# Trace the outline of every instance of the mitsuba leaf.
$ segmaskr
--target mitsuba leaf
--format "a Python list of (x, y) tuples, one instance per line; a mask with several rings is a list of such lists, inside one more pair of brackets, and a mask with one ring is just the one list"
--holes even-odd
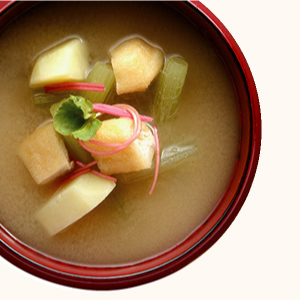
[(91, 139), (95, 136), (97, 131), (100, 127), (102, 123), (101, 122), (101, 121), (95, 118), (90, 121), (86, 121), (83, 126), (79, 129), (73, 132), (73, 136), (76, 138), (78, 138), (81, 140), (87, 141)]
[(62, 103), (66, 101), (68, 99), (64, 99), (59, 102), (54, 103), (50, 108), (50, 112), (53, 118), (54, 118), (57, 111)]
[(79, 108), (83, 113), (83, 118), (86, 120), (92, 117), (95, 117), (96, 114), (93, 111), (93, 105), (91, 102), (80, 96), (73, 96), (71, 95), (69, 99), (73, 101), (77, 108)]
[(50, 111), (54, 119), (54, 126), (57, 132), (61, 134), (66, 136), (72, 134), (76, 138), (84, 140), (88, 140), (94, 137), (97, 131), (101, 125), (101, 120), (96, 119), (96, 115), (93, 111), (93, 105), (91, 102), (80, 96), (76, 96), (70, 95), (70, 97), (52, 105)]
[(81, 109), (76, 106), (72, 100), (68, 99), (68, 100), (64, 101), (57, 110), (57, 111), (54, 117), (54, 125), (56, 130), (63, 135), (69, 135), (83, 126), (85, 122), (85, 120), (83, 117), (83, 113)]

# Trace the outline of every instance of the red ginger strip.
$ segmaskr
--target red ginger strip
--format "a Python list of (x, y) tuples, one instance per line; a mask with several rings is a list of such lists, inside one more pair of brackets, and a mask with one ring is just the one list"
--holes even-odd
[[(97, 162), (96, 160), (89, 163), (85, 165), (82, 162), (75, 160), (74, 163), (80, 167), (79, 171), (82, 170), (88, 169), (89, 171), (90, 172), (102, 178), (106, 179), (110, 181), (116, 182), (116, 178), (110, 176), (102, 173), (98, 171), (91, 168), (93, 166), (97, 164)], [(76, 172), (75, 170), (74, 172)]]
[(149, 193), (151, 195), (153, 192), (157, 182), (158, 175), (160, 163), (160, 151), (159, 140), (158, 133), (156, 125), (153, 125), (153, 130), (155, 143), (156, 149), (155, 165), (155, 169), (153, 182)]
[(138, 138), (142, 130), (142, 124), (140, 116), (138, 112), (132, 107), (128, 105), (124, 104), (119, 104), (114, 106), (124, 108), (132, 117), (134, 121), (134, 128), (132, 136), (127, 140), (123, 143), (120, 144), (116, 143), (107, 143), (99, 142), (93, 139), (89, 140), (90, 143), (97, 145), (112, 148), (116, 148), (112, 150), (102, 151), (100, 151), (96, 150), (87, 145), (84, 141), (78, 139), (79, 144), (87, 151), (94, 154), (99, 155), (111, 155), (119, 152), (123, 150), (129, 146), (134, 140)]
[(93, 174), (98, 176), (104, 179), (111, 181), (116, 182), (116, 178), (103, 174), (100, 172), (91, 168), (93, 165), (97, 164), (97, 161), (94, 161), (86, 165), (85, 165), (79, 161), (75, 160), (75, 164), (80, 167), (79, 169), (75, 170), (67, 175), (64, 180), (59, 183), (59, 187), (66, 184), (71, 181), (80, 176), (89, 172), (93, 173)]
[[(104, 113), (120, 117), (127, 117), (132, 118), (132, 116), (124, 107), (120, 107), (120, 105), (111, 105), (99, 103), (95, 103), (97, 104), (93, 104), (94, 110), (94, 111), (102, 113)], [(139, 115), (142, 122), (152, 122), (153, 120), (154, 119), (148, 116)], [(131, 107), (132, 108), (131, 106), (127, 105), (127, 107)]]
[(82, 168), (89, 168), (97, 164), (97, 161), (95, 160), (87, 164), (86, 165), (81, 162), (77, 160), (74, 160), (74, 163), (78, 166)]
[(87, 91), (104, 92), (105, 90), (104, 85), (102, 84), (91, 83), (79, 82), (61, 82), (63, 83), (58, 83), (46, 85), (44, 87), (45, 93), (50, 93), (62, 91), (71, 90), (83, 90)]
[(82, 169), (76, 170), (70, 173), (60, 182), (59, 181), (58, 188), (66, 184), (76, 178), (79, 177), (79, 176), (89, 172), (91, 170), (88, 168), (84, 168), (86, 169)]

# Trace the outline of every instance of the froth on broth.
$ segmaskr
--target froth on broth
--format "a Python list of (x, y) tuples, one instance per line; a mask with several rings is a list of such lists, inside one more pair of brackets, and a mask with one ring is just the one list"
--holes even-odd
[[(180, 242), (199, 226), (209, 215), (225, 191), (232, 176), (238, 151), (240, 134), (238, 108), (234, 87), (222, 61), (208, 40), (182, 16), (165, 5), (157, 2), (101, 2), (47, 2), (40, 4), (24, 14), (3, 31), (0, 35), (0, 66), (2, 75), (0, 79), (1, 101), (0, 151), (1, 155), (0, 166), (1, 171), (0, 190), (0, 222), (16, 237), (27, 244), (49, 255), (69, 261), (90, 264), (120, 264), (142, 260), (167, 250)], [(184, 141), (192, 141), (199, 151), (171, 171), (160, 175), (153, 195), (148, 194), (152, 179), (126, 185), (119, 182), (113, 193), (90, 213), (67, 229), (53, 237), (48, 236), (35, 220), (34, 215), (38, 208), (45, 203), (53, 192), (53, 185), (37, 186), (17, 155), (18, 145), (39, 125), (50, 117), (49, 107), (35, 107), (32, 101), (33, 92), (28, 86), (33, 58), (41, 51), (50, 45), (73, 35), (81, 36), (89, 45), (91, 64), (99, 60), (107, 61), (109, 57), (109, 49), (122, 39), (134, 35), (138, 35), (160, 46), (166, 54), (180, 54), (189, 64), (189, 69), (182, 95), (182, 103), (175, 117), (167, 123), (158, 126), (161, 148)], [(151, 107), (151, 95), (146, 93), (119, 97), (113, 100), (120, 103), (127, 102), (134, 106), (142, 113), (148, 112)]]

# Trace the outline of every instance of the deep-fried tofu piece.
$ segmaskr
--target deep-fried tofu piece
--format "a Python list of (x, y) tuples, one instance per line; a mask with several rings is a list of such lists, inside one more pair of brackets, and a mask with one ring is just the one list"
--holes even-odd
[(111, 60), (114, 73), (116, 80), (116, 90), (118, 95), (126, 93), (138, 92), (146, 90), (155, 77), (158, 75), (164, 64), (164, 55), (161, 49), (153, 46), (137, 36), (136, 38), (129, 39), (116, 46), (111, 52)]
[(23, 161), (29, 172), (37, 184), (45, 184), (68, 172), (73, 168), (74, 164), (70, 161), (68, 153), (64, 143), (60, 135), (54, 130), (53, 122), (49, 122), (40, 127), (31, 134), (24, 140), (19, 149), (19, 155)]
[[(132, 172), (150, 168), (152, 164), (153, 157), (155, 149), (155, 144), (153, 135), (151, 131), (145, 123), (142, 123), (142, 131), (139, 137), (126, 148), (123, 150), (117, 153), (109, 155), (93, 155), (101, 172), (108, 175), (113, 174)], [(104, 120), (94, 139), (98, 141), (109, 143), (122, 143), (129, 139), (133, 133), (134, 125), (133, 120), (126, 118), (120, 118), (116, 119)], [(106, 148), (87, 143), (91, 147), (100, 151), (106, 151), (111, 148)]]

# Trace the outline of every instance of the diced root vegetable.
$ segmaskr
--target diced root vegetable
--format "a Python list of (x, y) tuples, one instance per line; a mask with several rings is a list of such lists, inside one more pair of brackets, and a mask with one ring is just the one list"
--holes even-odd
[(84, 42), (79, 39), (75, 38), (63, 42), (46, 51), (39, 55), (34, 65), (30, 80), (30, 87), (35, 88), (43, 87), (48, 84), (70, 81), (80, 81), (85, 80), (86, 74), (89, 67), (88, 52), (85, 42)]
[(129, 39), (116, 46), (111, 52), (111, 61), (116, 81), (116, 91), (118, 95), (128, 93), (144, 91), (159, 73), (163, 66), (164, 62), (164, 55), (161, 49), (153, 46), (137, 36), (136, 38)]
[(66, 228), (87, 214), (103, 201), (111, 192), (115, 187), (115, 183), (99, 177), (91, 173), (87, 173), (78, 177), (60, 188), (52, 197), (36, 214), (36, 219), (46, 230), (50, 235), (54, 235)]
[(188, 63), (180, 57), (174, 57), (176, 56), (167, 58), (166, 62), (162, 71), (158, 78), (157, 83), (156, 81), (157, 87), (154, 103), (155, 111), (155, 118), (162, 123), (172, 118), (177, 110), (179, 106), (180, 102), (180, 97), (185, 81), (187, 73), (188, 67)]
[(115, 79), (113, 71), (111, 65), (98, 61), (95, 65), (87, 77), (86, 82), (88, 83), (92, 83), (103, 84), (105, 88), (105, 92), (100, 93), (98, 92), (88, 91), (84, 91), (79, 94), (82, 96), (93, 103), (103, 103), (107, 102), (107, 100), (113, 88), (115, 83)]

